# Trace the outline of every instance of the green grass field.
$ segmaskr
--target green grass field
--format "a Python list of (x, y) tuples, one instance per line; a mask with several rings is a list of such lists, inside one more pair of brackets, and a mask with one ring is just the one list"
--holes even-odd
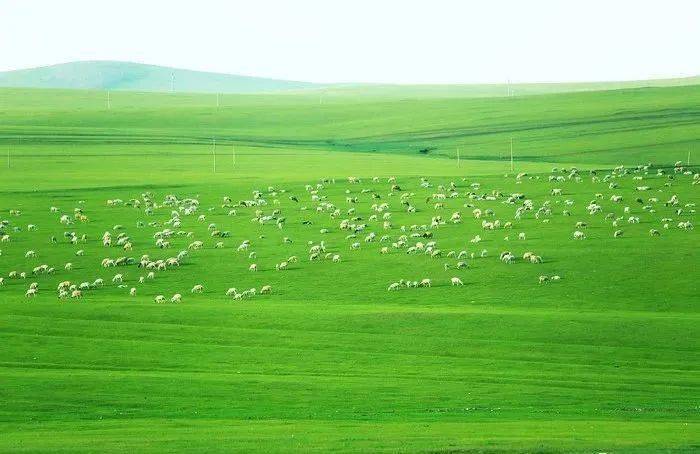
[[(698, 223), (699, 184), (693, 184), (700, 152), (700, 86), (690, 86), (474, 99), (336, 95), (299, 94), (222, 96), (219, 109), (211, 95), (114, 93), (107, 111), (104, 92), (0, 89), (0, 217), (10, 241), (0, 243), (0, 337), (0, 452), (318, 451), (465, 452), (697, 452), (700, 448), (700, 325), (698, 271), (700, 248), (698, 229), (679, 229), (678, 222)], [(134, 265), (102, 268), (104, 257), (171, 258), (197, 239), (205, 246), (140, 285), (147, 271)], [(106, 285), (84, 290), (82, 298), (58, 299), (58, 282), (92, 282), (101, 277)], [(165, 203), (167, 195), (199, 200), (199, 209), (191, 216)], [(270, 284), (273, 292), (239, 300), (224, 295), (229, 287), (259, 289)], [(406, 252), (418, 242), (435, 241), (441, 257)], [(386, 291), (391, 282), (431, 279), (433, 286)], [(158, 249), (153, 233), (167, 228), (184, 233), (170, 237), (171, 248)], [(309, 262), (309, 248), (322, 240), (340, 264), (324, 256)], [(368, 226), (353, 239), (339, 222), (353, 217)], [(285, 218), (284, 227), (255, 221), (256, 211)], [(514, 218), (524, 199), (506, 202), (516, 192), (533, 201), (534, 209)], [(236, 206), (258, 190), (267, 204), (259, 207)], [(88, 219), (66, 226), (58, 221), (63, 214), (73, 217), (78, 207)], [(452, 181), (457, 195), (436, 209), (433, 194), (449, 194)], [(155, 295), (183, 294), (181, 303), (154, 303)], [(497, 220), (514, 226), (485, 231), (481, 222)], [(115, 245), (120, 232), (131, 238), (132, 252)], [(629, 173), (603, 181), (616, 165), (625, 165)], [(531, 264), (521, 258), (528, 250), (542, 257), (543, 263)], [(277, 272), (274, 266), (294, 255), (300, 260)], [(55, 268), (54, 274), (31, 274), (42, 263)], [(210, 237), (210, 222), (231, 237)], [(502, 251), (513, 251), (515, 264), (499, 261)], [(180, 211), (180, 228), (168, 224), (173, 210)], [(493, 216), (475, 219), (473, 209), (493, 210)], [(112, 199), (139, 200), (140, 204), (107, 205)], [(586, 208), (594, 199), (603, 209), (592, 216)], [(24, 297), (31, 282), (39, 284), (36, 297)], [(101, 243), (105, 230), (116, 240), (108, 248)], [(110, 281), (116, 273), (124, 274), (124, 288)], [(391, 212), (391, 229), (383, 229), (383, 213)], [(87, 237), (72, 245), (64, 232)], [(510, 138), (514, 143), (514, 172), (510, 171)], [(252, 244), (247, 252), (236, 252), (244, 239)], [(462, 223), (449, 222), (453, 212), (461, 212)], [(430, 228), (434, 216), (441, 216), (446, 223)], [(11, 271), (28, 273), (26, 279), (8, 277)], [(202, 294), (189, 293), (196, 283), (205, 286)], [(156, 204), (148, 215), (144, 194)], [(574, 241), (573, 231), (582, 230), (587, 238)], [(450, 286), (451, 277), (460, 277), (464, 286)], [(539, 284), (540, 275), (562, 278)], [(683, 161), (684, 171), (674, 172), (674, 162)], [(392, 247), (405, 234), (407, 246)], [(581, 179), (567, 177), (575, 166)], [(411, 236), (430, 230), (433, 238)], [(371, 206), (388, 203), (382, 213)], [(465, 250), (466, 259), (449, 255)], [(675, 194), (678, 205), (665, 204)], [(401, 189), (392, 191), (391, 176)], [(216, 173), (212, 139), (216, 139)], [(455, 268), (461, 259), (469, 269)], [(376, 241), (363, 240), (372, 231)]]

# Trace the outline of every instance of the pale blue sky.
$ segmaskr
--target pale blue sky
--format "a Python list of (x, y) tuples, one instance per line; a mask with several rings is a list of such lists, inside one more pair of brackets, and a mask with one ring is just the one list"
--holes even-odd
[(257, 0), (243, 1), (65, 0), (0, 0), (0, 71), (77, 60), (124, 60), (202, 70), (320, 82), (468, 83), (481, 82), (502, 82), (510, 77), (514, 82), (646, 79), (700, 74), (700, 1), (686, 0), (643, 1), (611, 0), (560, 1), (544, 0), (515, 1), (497, 0), (469, 1), (427, 0), (421, 1), (313, 0), (291, 1)]

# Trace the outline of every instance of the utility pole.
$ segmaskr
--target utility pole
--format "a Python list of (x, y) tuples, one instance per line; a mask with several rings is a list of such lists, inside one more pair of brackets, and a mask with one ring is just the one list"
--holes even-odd
[(513, 154), (513, 139), (511, 136), (510, 143), (510, 169), (512, 173), (514, 169)]
[(213, 156), (213, 172), (216, 173), (216, 140), (217, 139), (213, 138), (213, 146), (212, 150)]
[(220, 106), (220, 96), (218, 92), (216, 95), (216, 107), (219, 108)]
[(174, 91), (175, 77), (174, 73), (171, 73), (171, 85), (170, 89), (171, 93), (174, 93)]
[(107, 109), (110, 110), (111, 108), (110, 90), (107, 90)]

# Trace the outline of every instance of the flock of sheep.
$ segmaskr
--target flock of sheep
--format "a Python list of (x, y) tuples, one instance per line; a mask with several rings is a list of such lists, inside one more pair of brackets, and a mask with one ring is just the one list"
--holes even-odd
[[(680, 162), (666, 170), (643, 165), (630, 168), (619, 166), (607, 172), (583, 172), (576, 169), (552, 169), (551, 175), (505, 175), (517, 183), (546, 178), (552, 187), (545, 200), (537, 201), (524, 193), (504, 193), (495, 189), (486, 193), (476, 181), (463, 185), (461, 190), (456, 182), (435, 186), (424, 177), (414, 191), (402, 188), (393, 176), (384, 181), (376, 177), (366, 186), (361, 178), (347, 177), (344, 201), (334, 203), (327, 190), (341, 183), (329, 178), (306, 186), (298, 192), (271, 186), (264, 191), (254, 190), (249, 199), (236, 201), (224, 196), (220, 207), (201, 208), (199, 198), (168, 195), (158, 201), (150, 192), (129, 200), (107, 199), (107, 207), (130, 207), (142, 213), (143, 220), (136, 222), (135, 229), (152, 229), (151, 244), (138, 244), (123, 225), (113, 224), (100, 238), (105, 254), (89, 258), (105, 270), (115, 268), (109, 282), (134, 298), (139, 294), (139, 287), (155, 280), (158, 274), (179, 269), (182, 263), (195, 257), (207, 248), (224, 249), (233, 234), (208, 221), (206, 213), (223, 208), (233, 224), (241, 218), (284, 231), (288, 222), (297, 222), (314, 230), (316, 223), (326, 225), (314, 234), (316, 239), (307, 242), (308, 262), (326, 261), (341, 265), (343, 248), (349, 253), (368, 247), (383, 255), (400, 252), (409, 255), (423, 255), (443, 262), (443, 270), (467, 270), (471, 260), (490, 258), (489, 251), (478, 246), (487, 232), (502, 231), (504, 241), (527, 242), (527, 232), (514, 230), (521, 219), (528, 217), (545, 224), (554, 216), (572, 217), (577, 203), (566, 196), (565, 183), (589, 179), (600, 188), (572, 223), (571, 240), (584, 241), (589, 224), (599, 218), (608, 224), (613, 238), (623, 237), (625, 225), (639, 224), (642, 220), (652, 225), (648, 233), (656, 238), (666, 229), (693, 230), (691, 218), (695, 213), (695, 203), (682, 200), (668, 188), (687, 179), (693, 185), (700, 185), (700, 174), (686, 168)], [(51, 235), (47, 244), (25, 251), (27, 263), (41, 258), (42, 247), (55, 247), (61, 243), (69, 242), (76, 257), (84, 257), (88, 234), (80, 233), (81, 227), (91, 222), (83, 201), (69, 211), (52, 206), (49, 210), (56, 218), (54, 227), (22, 223), (22, 211), (15, 209), (9, 210), (10, 219), (0, 220), (0, 245), (7, 249), (12, 248), (14, 239), (28, 232), (64, 230), (61, 239)], [(8, 280), (32, 279), (25, 292), (27, 299), (39, 294), (41, 278), (55, 274), (76, 275), (72, 263), (44, 264), (9, 271), (0, 251), (0, 287)], [(442, 225), (475, 222), (484, 232), (465, 240), (478, 250), (442, 250), (439, 238)], [(85, 293), (106, 286), (103, 277), (62, 280), (55, 288), (58, 299), (81, 299)], [(546, 260), (532, 250), (521, 253), (505, 250), (496, 255), (504, 265), (522, 261), (536, 266)], [(247, 271), (255, 274), (260, 269), (253, 239), (244, 239), (231, 250), (248, 258)], [(402, 279), (388, 284), (387, 291), (433, 287), (433, 277)], [(272, 285), (264, 284), (257, 288), (241, 290), (231, 286), (224, 294), (238, 300), (272, 293)], [(274, 271), (283, 272), (300, 260), (292, 254), (275, 261)], [(169, 298), (159, 293), (154, 299), (156, 303), (182, 302), (183, 294), (175, 292)], [(631, 180), (636, 196), (631, 201), (619, 193), (620, 186)], [(559, 275), (538, 274), (537, 283), (544, 284), (562, 280)], [(139, 277), (127, 285), (124, 269), (138, 269)], [(139, 247), (160, 250), (158, 259), (147, 253), (133, 255)], [(462, 275), (453, 275), (446, 284), (464, 286)], [(186, 248), (171, 253), (179, 238), (185, 238)], [(199, 238), (192, 227), (195, 223), (207, 225), (205, 237), (201, 227)], [(643, 216), (632, 215), (631, 203), (641, 205)], [(194, 295), (204, 292), (204, 284), (195, 284), (189, 292)], [(394, 225), (397, 213), (414, 221)], [(346, 243), (330, 248), (330, 237)], [(282, 244), (292, 244), (294, 239), (284, 236)], [(342, 232), (343, 240), (328, 234)], [(658, 214), (659, 207), (664, 207), (662, 216)], [(362, 210), (369, 203), (369, 211)]]

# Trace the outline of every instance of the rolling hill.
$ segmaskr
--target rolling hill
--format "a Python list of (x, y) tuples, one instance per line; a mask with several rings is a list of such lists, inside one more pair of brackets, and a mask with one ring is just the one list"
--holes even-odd
[(84, 89), (119, 90), (161, 92), (175, 91), (182, 92), (225, 93), (240, 93), (263, 92), (296, 89), (307, 89), (317, 86), (311, 83), (196, 71), (135, 63), (112, 61), (80, 61), (42, 67), (4, 72), (0, 72), (0, 87)]
[(216, 93), (239, 94), (277, 92), (309, 93), (345, 97), (372, 97), (388, 99), (505, 97), (510, 95), (514, 96), (638, 88), (683, 86), (700, 84), (700, 77), (629, 81), (566, 83), (481, 84), (394, 84), (342, 83), (324, 84), (197, 71), (136, 63), (115, 61), (79, 61), (41, 67), (0, 72), (0, 87), (17, 88), (84, 89), (148, 92), (165, 92)]

